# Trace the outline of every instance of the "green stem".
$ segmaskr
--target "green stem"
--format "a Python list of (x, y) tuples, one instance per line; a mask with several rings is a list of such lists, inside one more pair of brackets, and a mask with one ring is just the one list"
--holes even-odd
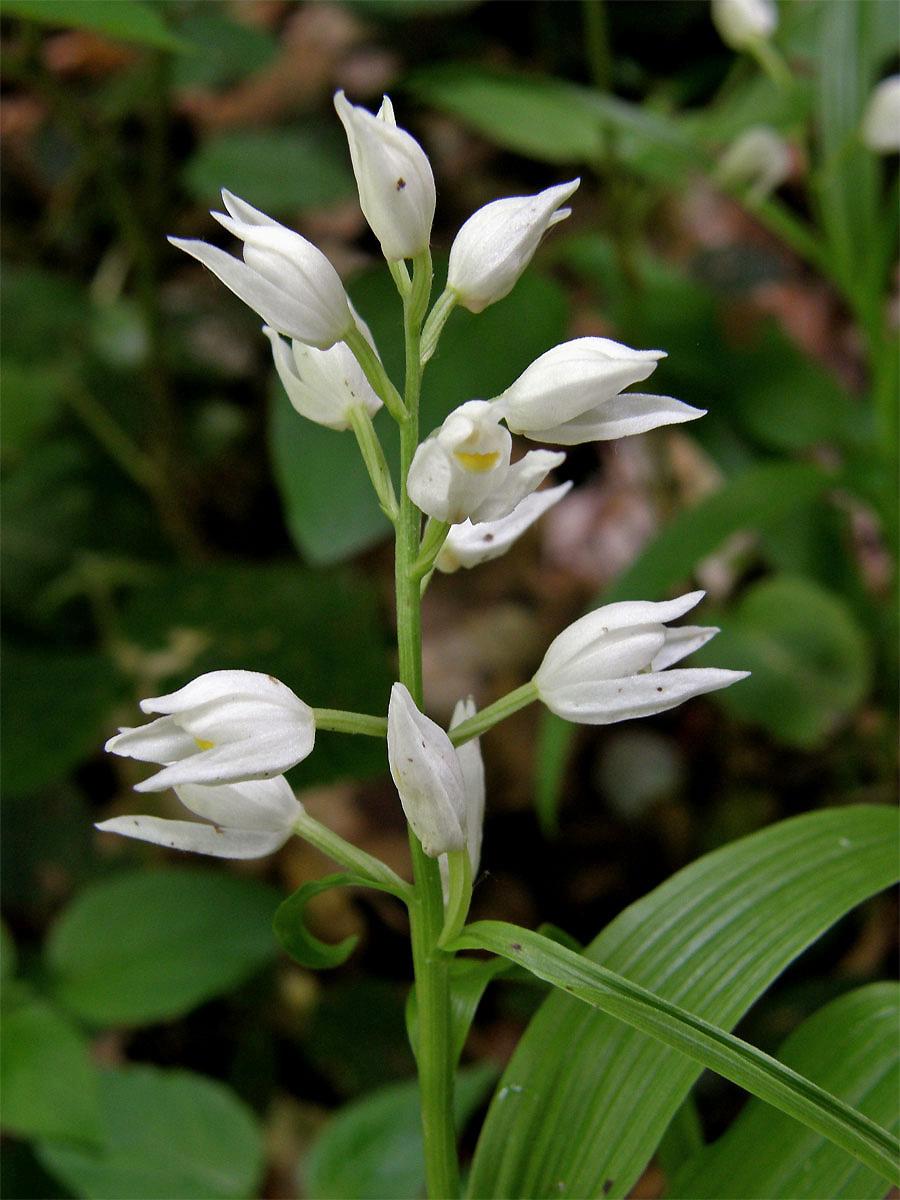
[(357, 360), (372, 388), (381, 399), (395, 420), (402, 422), (406, 416), (406, 410), (398, 392), (389, 378), (379, 357), (359, 328), (354, 324), (343, 339)]
[(423, 367), (429, 360), (435, 351), (442, 330), (453, 309), (458, 303), (457, 293), (449, 290), (445, 290), (434, 305), (426, 321), (422, 334), (420, 348), (420, 362)]
[(533, 680), (530, 681), (509, 693), (453, 728), (449, 733), (450, 740), (456, 747), (480, 735), (512, 714), (539, 699), (537, 687)]
[(387, 732), (387, 722), (386, 718), (342, 710), (313, 708), (316, 729), (371, 736), (384, 739)]
[(429, 519), (425, 531), (417, 558), (411, 569), (414, 578), (419, 582), (430, 574), (451, 527), (449, 523)]
[[(419, 1033), (417, 1053), (427, 1189), (430, 1200), (450, 1200), (460, 1192), (454, 1118), (454, 1069), (450, 1023), (449, 965), (452, 957), (437, 947), (444, 921), (442, 890), (437, 860), (426, 855), (412, 830), (409, 835), (415, 882), (416, 900), (410, 907), (411, 942), (419, 1015)], [(423, 260), (415, 260), (413, 286), (404, 300), (406, 379), (403, 418), (400, 422), (401, 460), (400, 516), (396, 527), (395, 586), (400, 679), (419, 708), (423, 705), (421, 650), (421, 603), (419, 583), (412, 569), (418, 556), (421, 515), (407, 494), (406, 479), (418, 442), (418, 415), (421, 378), (419, 324), (414, 315), (422, 285), (421, 273), (431, 267)]]
[(359, 407), (354, 407), (349, 410), (349, 418), (371, 481), (378, 497), (382, 509), (394, 524), (398, 519), (399, 511), (386, 458), (371, 417), (366, 409)]
[(293, 824), (293, 831), (340, 865), (363, 877), (385, 885), (408, 904), (413, 902), (413, 890), (411, 886), (380, 860), (344, 839), (304, 811)]

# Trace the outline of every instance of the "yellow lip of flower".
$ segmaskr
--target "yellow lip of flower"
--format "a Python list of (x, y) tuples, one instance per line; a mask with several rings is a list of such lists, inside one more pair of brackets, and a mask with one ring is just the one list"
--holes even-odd
[(454, 451), (455, 456), (462, 466), (467, 470), (474, 473), (482, 473), (491, 469), (496, 463), (500, 456), (499, 451), (482, 454)]
[(194, 740), (201, 751), (206, 751), (215, 747), (215, 742), (204, 740), (194, 738)]

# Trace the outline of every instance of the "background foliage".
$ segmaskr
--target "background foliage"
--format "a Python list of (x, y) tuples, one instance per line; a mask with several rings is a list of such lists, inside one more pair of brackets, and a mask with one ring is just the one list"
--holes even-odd
[[(669, 351), (653, 386), (710, 411), (704, 421), (612, 446), (574, 448), (561, 474), (578, 485), (533, 537), (494, 567), (434, 582), (426, 610), (426, 691), (438, 718), (470, 690), (482, 704), (528, 677), (549, 638), (586, 606), (619, 598), (657, 599), (692, 579), (710, 591), (703, 617), (724, 631), (697, 660), (754, 671), (750, 682), (645, 723), (578, 732), (528, 711), (484, 741), (490, 788), (483, 868), (472, 915), (529, 924), (551, 921), (587, 943), (621, 910), (699, 855), (795, 813), (893, 800), (896, 775), (896, 159), (876, 159), (855, 137), (870, 86), (897, 66), (896, 8), (890, 0), (782, 1), (778, 45), (794, 72), (784, 88), (718, 41), (705, 2), (382, 0), (337, 4), (264, 0), (4, 0), (3, 275), (4, 937), (4, 1189), (6, 1196), (416, 1196), (422, 1179), (403, 1008), (409, 969), (400, 917), (388, 897), (330, 891), (315, 901), (316, 932), (326, 941), (364, 934), (352, 960), (319, 976), (279, 958), (270, 923), (279, 898), (331, 868), (302, 845), (258, 865), (199, 864), (94, 834), (91, 822), (136, 809), (131, 764), (105, 761), (102, 740), (137, 717), (136, 702), (216, 666), (269, 670), (314, 705), (383, 712), (393, 672), (386, 528), (348, 438), (302, 422), (285, 402), (253, 314), (165, 243), (165, 235), (215, 237), (208, 211), (222, 185), (305, 233), (330, 253), (393, 372), (402, 363), (398, 302), (358, 212), (348, 156), (329, 98), (337, 86), (374, 108), (383, 89), (432, 156), (438, 183), (437, 279), (457, 227), (479, 203), (582, 175), (573, 210), (508, 299), (478, 317), (455, 313), (426, 378), (425, 428), (466, 399), (498, 393), (539, 353), (567, 337), (594, 333)], [(741, 1035), (784, 1058), (839, 1094), (841, 1065), (814, 1054), (853, 1019), (862, 1032), (847, 1052), (882, 1059), (893, 1010), (879, 978), (892, 969), (892, 901), (879, 897), (833, 926), (744, 1018)], [(320, 734), (315, 754), (290, 775), (312, 813), (404, 870), (405, 834), (378, 742)], [(760, 1143), (773, 1113), (726, 1084), (706, 1074), (694, 1085), (693, 1137), (671, 1131), (640, 1186), (644, 1195), (717, 1195), (743, 1145)], [(468, 1037), (460, 1091), (460, 1128), (478, 1111), (543, 992), (511, 972), (489, 992)], [(761, 202), (714, 182), (719, 154), (746, 127), (771, 124), (791, 145), (791, 173), (776, 194)], [(860, 1197), (880, 1186), (808, 1147), (794, 1165), (761, 1161), (744, 1194), (798, 1194), (798, 1162)], [(848, 1099), (876, 1117), (891, 1087), (874, 1067)], [(488, 977), (469, 980), (472, 1012)], [(176, 816), (174, 798), (160, 796), (155, 811)]]

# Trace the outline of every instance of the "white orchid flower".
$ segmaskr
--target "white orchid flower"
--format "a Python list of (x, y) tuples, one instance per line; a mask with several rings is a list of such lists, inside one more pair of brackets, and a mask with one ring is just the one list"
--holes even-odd
[(270, 326), (287, 336), (320, 349), (326, 349), (339, 342), (353, 329), (354, 321), (341, 280), (326, 256), (309, 241), (223, 189), (222, 196), (228, 215), (213, 211), (211, 216), (243, 242), (243, 262), (220, 248), (199, 240), (169, 237), (170, 242), (201, 262)]
[(510, 514), (525, 496), (536, 490), (548, 473), (564, 461), (564, 455), (557, 452), (531, 451), (515, 464), (510, 463), (512, 440), (508, 431), (499, 424), (503, 414), (496, 404), (475, 400), (463, 404), (447, 417), (440, 428), (417, 448), (407, 478), (408, 493), (417, 507), (433, 518), (453, 524), (469, 519), (473, 522), (497, 520)]
[(386, 95), (377, 116), (349, 102), (341, 90), (334, 97), (335, 108), (346, 132), (362, 210), (366, 220), (380, 242), (385, 257), (389, 262), (415, 257), (429, 247), (436, 200), (435, 184), (429, 159), (419, 143), (406, 131), (397, 127), (391, 103)]
[(446, 290), (455, 295), (457, 303), (475, 313), (507, 295), (529, 263), (548, 228), (569, 216), (571, 210), (559, 206), (574, 193), (580, 182), (576, 180), (549, 188), (535, 195), (511, 197), (494, 201), (477, 210), (461, 227), (451, 247)]
[(279, 849), (292, 834), (294, 825), (304, 810), (282, 774), (272, 778), (217, 785), (183, 784), (174, 789), (185, 808), (211, 823), (167, 819), (150, 816), (120, 816), (96, 824), (97, 829), (176, 849), (232, 859), (247, 859), (265, 856)]
[(157, 774), (135, 786), (136, 791), (156, 791), (188, 784), (210, 785), (273, 778), (307, 757), (313, 748), (315, 732), (314, 712), (284, 684), (266, 674), (242, 670), (223, 670), (204, 674), (171, 694), (141, 701), (141, 711), (165, 714), (145, 726), (123, 729), (106, 743), (106, 750), (122, 756), (165, 765)]
[(350, 412), (355, 408), (365, 410), (371, 417), (382, 406), (382, 402), (371, 386), (352, 351), (342, 342), (322, 351), (295, 339), (290, 344), (269, 326), (263, 326), (263, 332), (271, 342), (275, 366), (292, 406), (301, 416), (334, 430), (345, 430), (351, 427)]
[(664, 425), (696, 419), (705, 413), (673, 398), (624, 392), (624, 388), (648, 378), (665, 352), (657, 350), (635, 350), (607, 338), (583, 337), (557, 345), (530, 364), (514, 383), (493, 402), (511, 430), (534, 440), (566, 445), (633, 435)]
[[(455, 749), (462, 773), (466, 811), (466, 843), (473, 880), (477, 872), (481, 855), (486, 794), (484, 767), (480, 746), (480, 739), (474, 737)], [(455, 706), (450, 725), (450, 731), (466, 720), (475, 716), (477, 711), (473, 697), (461, 700)], [(446, 855), (440, 855), (439, 864), (446, 903), (449, 887), (449, 866)]]
[(790, 145), (774, 130), (765, 126), (754, 126), (744, 131), (724, 152), (716, 165), (715, 178), (719, 184), (728, 187), (746, 187), (748, 199), (755, 202), (763, 201), (789, 178), (792, 165), (792, 154)]
[(701, 600), (705, 592), (697, 591), (668, 602), (623, 602), (602, 606), (573, 623), (552, 642), (534, 678), (541, 701), (554, 713), (570, 721), (585, 724), (606, 724), (663, 712), (692, 697), (723, 688), (747, 676), (748, 672), (709, 668), (668, 670), (671, 665), (698, 649), (719, 631), (713, 627), (682, 627), (669, 630), (664, 623), (681, 617)]

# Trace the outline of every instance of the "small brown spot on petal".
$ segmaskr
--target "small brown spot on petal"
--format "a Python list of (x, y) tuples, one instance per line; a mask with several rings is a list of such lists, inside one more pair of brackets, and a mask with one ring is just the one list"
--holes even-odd
[(402, 177), (397, 180), (396, 189), (398, 192), (403, 190), (406, 186), (406, 182)]

